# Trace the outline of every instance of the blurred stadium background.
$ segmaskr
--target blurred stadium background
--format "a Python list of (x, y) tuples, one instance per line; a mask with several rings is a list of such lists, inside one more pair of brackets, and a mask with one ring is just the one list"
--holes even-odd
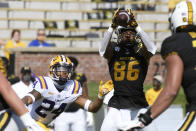
[[(152, 78), (155, 72), (159, 72), (164, 78), (165, 70), (164, 62), (159, 53), (162, 41), (171, 34), (169, 28), (168, 17), (169, 13), (168, 4), (169, 0), (153, 0), (155, 1), (147, 0), (0, 0), (0, 39), (7, 41), (10, 37), (11, 31), (14, 29), (21, 29), (21, 40), (27, 44), (32, 40), (36, 38), (37, 29), (42, 28), (46, 29), (47, 37), (46, 41), (53, 44), (53, 47), (45, 48), (34, 48), (30, 47), (22, 48), (15, 48), (10, 50), (13, 55), (13, 59), (11, 59), (12, 69), (15, 75), (19, 75), (21, 67), (27, 65), (31, 67), (33, 72), (37, 75), (47, 75), (50, 58), (57, 54), (63, 54), (76, 57), (79, 61), (79, 65), (76, 71), (85, 73), (89, 82), (88, 85), (90, 98), (95, 99), (97, 94), (98, 86), (100, 80), (106, 80), (110, 79), (108, 72), (106, 61), (101, 58), (98, 53), (98, 47), (102, 39), (104, 32), (110, 24), (114, 10), (118, 8), (126, 8), (124, 9), (134, 8), (134, 13), (139, 24), (143, 29), (143, 30), (147, 32), (158, 48), (158, 53), (151, 59), (149, 69), (145, 83), (145, 91), (151, 87)], [(177, 116), (177, 112), (178, 108), (182, 112), (185, 108), (186, 103), (182, 89), (180, 92), (174, 103), (180, 105), (180, 107), (172, 107), (177, 110), (169, 114), (166, 116)], [(168, 121), (167, 125), (175, 125)], [(145, 7), (141, 9), (136, 8), (137, 6)], [(176, 117), (173, 121), (180, 118)], [(148, 8), (150, 4), (152, 8)], [(98, 130), (99, 126), (95, 128)]]

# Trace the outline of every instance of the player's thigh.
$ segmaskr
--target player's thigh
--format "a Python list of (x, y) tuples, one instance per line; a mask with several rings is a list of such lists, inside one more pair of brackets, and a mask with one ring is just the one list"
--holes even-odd
[(101, 128), (101, 131), (118, 131), (118, 124), (120, 121), (121, 120), (120, 115), (120, 111), (117, 109), (110, 107), (110, 108), (106, 116), (103, 121)]
[(24, 130), (24, 126), (22, 122), (18, 116), (13, 112), (10, 110), (6, 110), (1, 112), (0, 113), (0, 130), (7, 131), (20, 131)]
[(77, 123), (78, 123), (78, 121), (84, 122), (83, 121), (85, 120), (85, 116), (83, 112), (80, 112), (80, 108), (79, 111), (75, 112), (64, 112), (59, 115), (55, 120), (55, 124), (54, 125), (55, 131), (69, 131), (69, 126), (74, 124)]
[(86, 131), (87, 127), (86, 129), (86, 122), (85, 121), (81, 122), (77, 121), (78, 122), (73, 123), (71, 126), (72, 131)]
[(195, 111), (194, 111), (187, 113), (182, 123), (177, 127), (177, 131), (196, 131), (196, 116)]
[(54, 130), (57, 131), (69, 131), (69, 124), (63, 124), (59, 123), (61, 124), (55, 124), (54, 126)]
[(55, 119), (54, 124), (55, 126), (61, 124), (61, 125), (64, 124), (69, 124), (73, 122), (71, 121), (75, 121), (74, 120), (71, 114), (69, 113), (64, 112), (62, 113)]
[(78, 130), (82, 131), (86, 131), (86, 120), (85, 111), (82, 109), (80, 109), (74, 113), (73, 116), (74, 118), (75, 116), (75, 121), (71, 124), (72, 126), (71, 127), (72, 131), (80, 131)]
[(54, 130), (57, 131), (69, 131), (69, 122), (66, 120), (69, 118), (66, 118), (66, 114), (64, 113), (62, 113), (55, 119), (54, 124)]

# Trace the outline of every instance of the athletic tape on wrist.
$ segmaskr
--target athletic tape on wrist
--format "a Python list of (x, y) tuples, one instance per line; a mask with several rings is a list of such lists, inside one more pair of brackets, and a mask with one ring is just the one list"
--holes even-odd
[(89, 106), (91, 102), (92, 101), (88, 99), (85, 103), (84, 108), (87, 112), (88, 110)]
[(33, 95), (29, 93), (25, 95), (31, 97), (33, 102), (32, 103), (36, 100), (35, 99), (34, 95)]

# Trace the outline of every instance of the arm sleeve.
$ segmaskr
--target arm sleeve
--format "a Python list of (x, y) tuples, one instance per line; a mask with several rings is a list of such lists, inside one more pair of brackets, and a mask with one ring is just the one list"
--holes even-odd
[(111, 27), (110, 26), (106, 32), (105, 31), (104, 37), (99, 47), (99, 52), (100, 56), (102, 56), (103, 57), (106, 50), (106, 48), (108, 44), (111, 39), (113, 31), (113, 28)]
[(157, 49), (157, 48), (153, 42), (147, 34), (148, 33), (146, 33), (142, 30), (140, 26), (139, 25), (136, 29), (137, 32), (141, 38), (144, 43), (145, 47), (146, 45), (147, 50), (153, 54), (155, 54)]

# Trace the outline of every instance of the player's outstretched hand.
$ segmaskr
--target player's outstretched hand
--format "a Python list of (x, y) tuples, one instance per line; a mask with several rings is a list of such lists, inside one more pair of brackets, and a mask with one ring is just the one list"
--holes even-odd
[(115, 19), (116, 19), (117, 13), (119, 12), (120, 8), (118, 8), (114, 13), (113, 17), (112, 18), (112, 22), (111, 27), (114, 29), (116, 29), (117, 25), (118, 26)]
[(136, 28), (138, 25), (138, 23), (137, 23), (134, 15), (132, 11), (132, 9), (128, 9), (129, 14), (131, 19), (129, 25), (131, 27)]
[(29, 113), (26, 113), (21, 116), (20, 117), (20, 118), (22, 121), (27, 130), (28, 131), (44, 131), (44, 129), (37, 124), (34, 119), (32, 119)]
[(105, 84), (104, 84), (102, 80), (100, 82), (99, 88), (99, 92), (98, 97), (101, 99), (103, 99), (106, 94), (108, 93), (114, 88), (112, 80), (107, 81)]

